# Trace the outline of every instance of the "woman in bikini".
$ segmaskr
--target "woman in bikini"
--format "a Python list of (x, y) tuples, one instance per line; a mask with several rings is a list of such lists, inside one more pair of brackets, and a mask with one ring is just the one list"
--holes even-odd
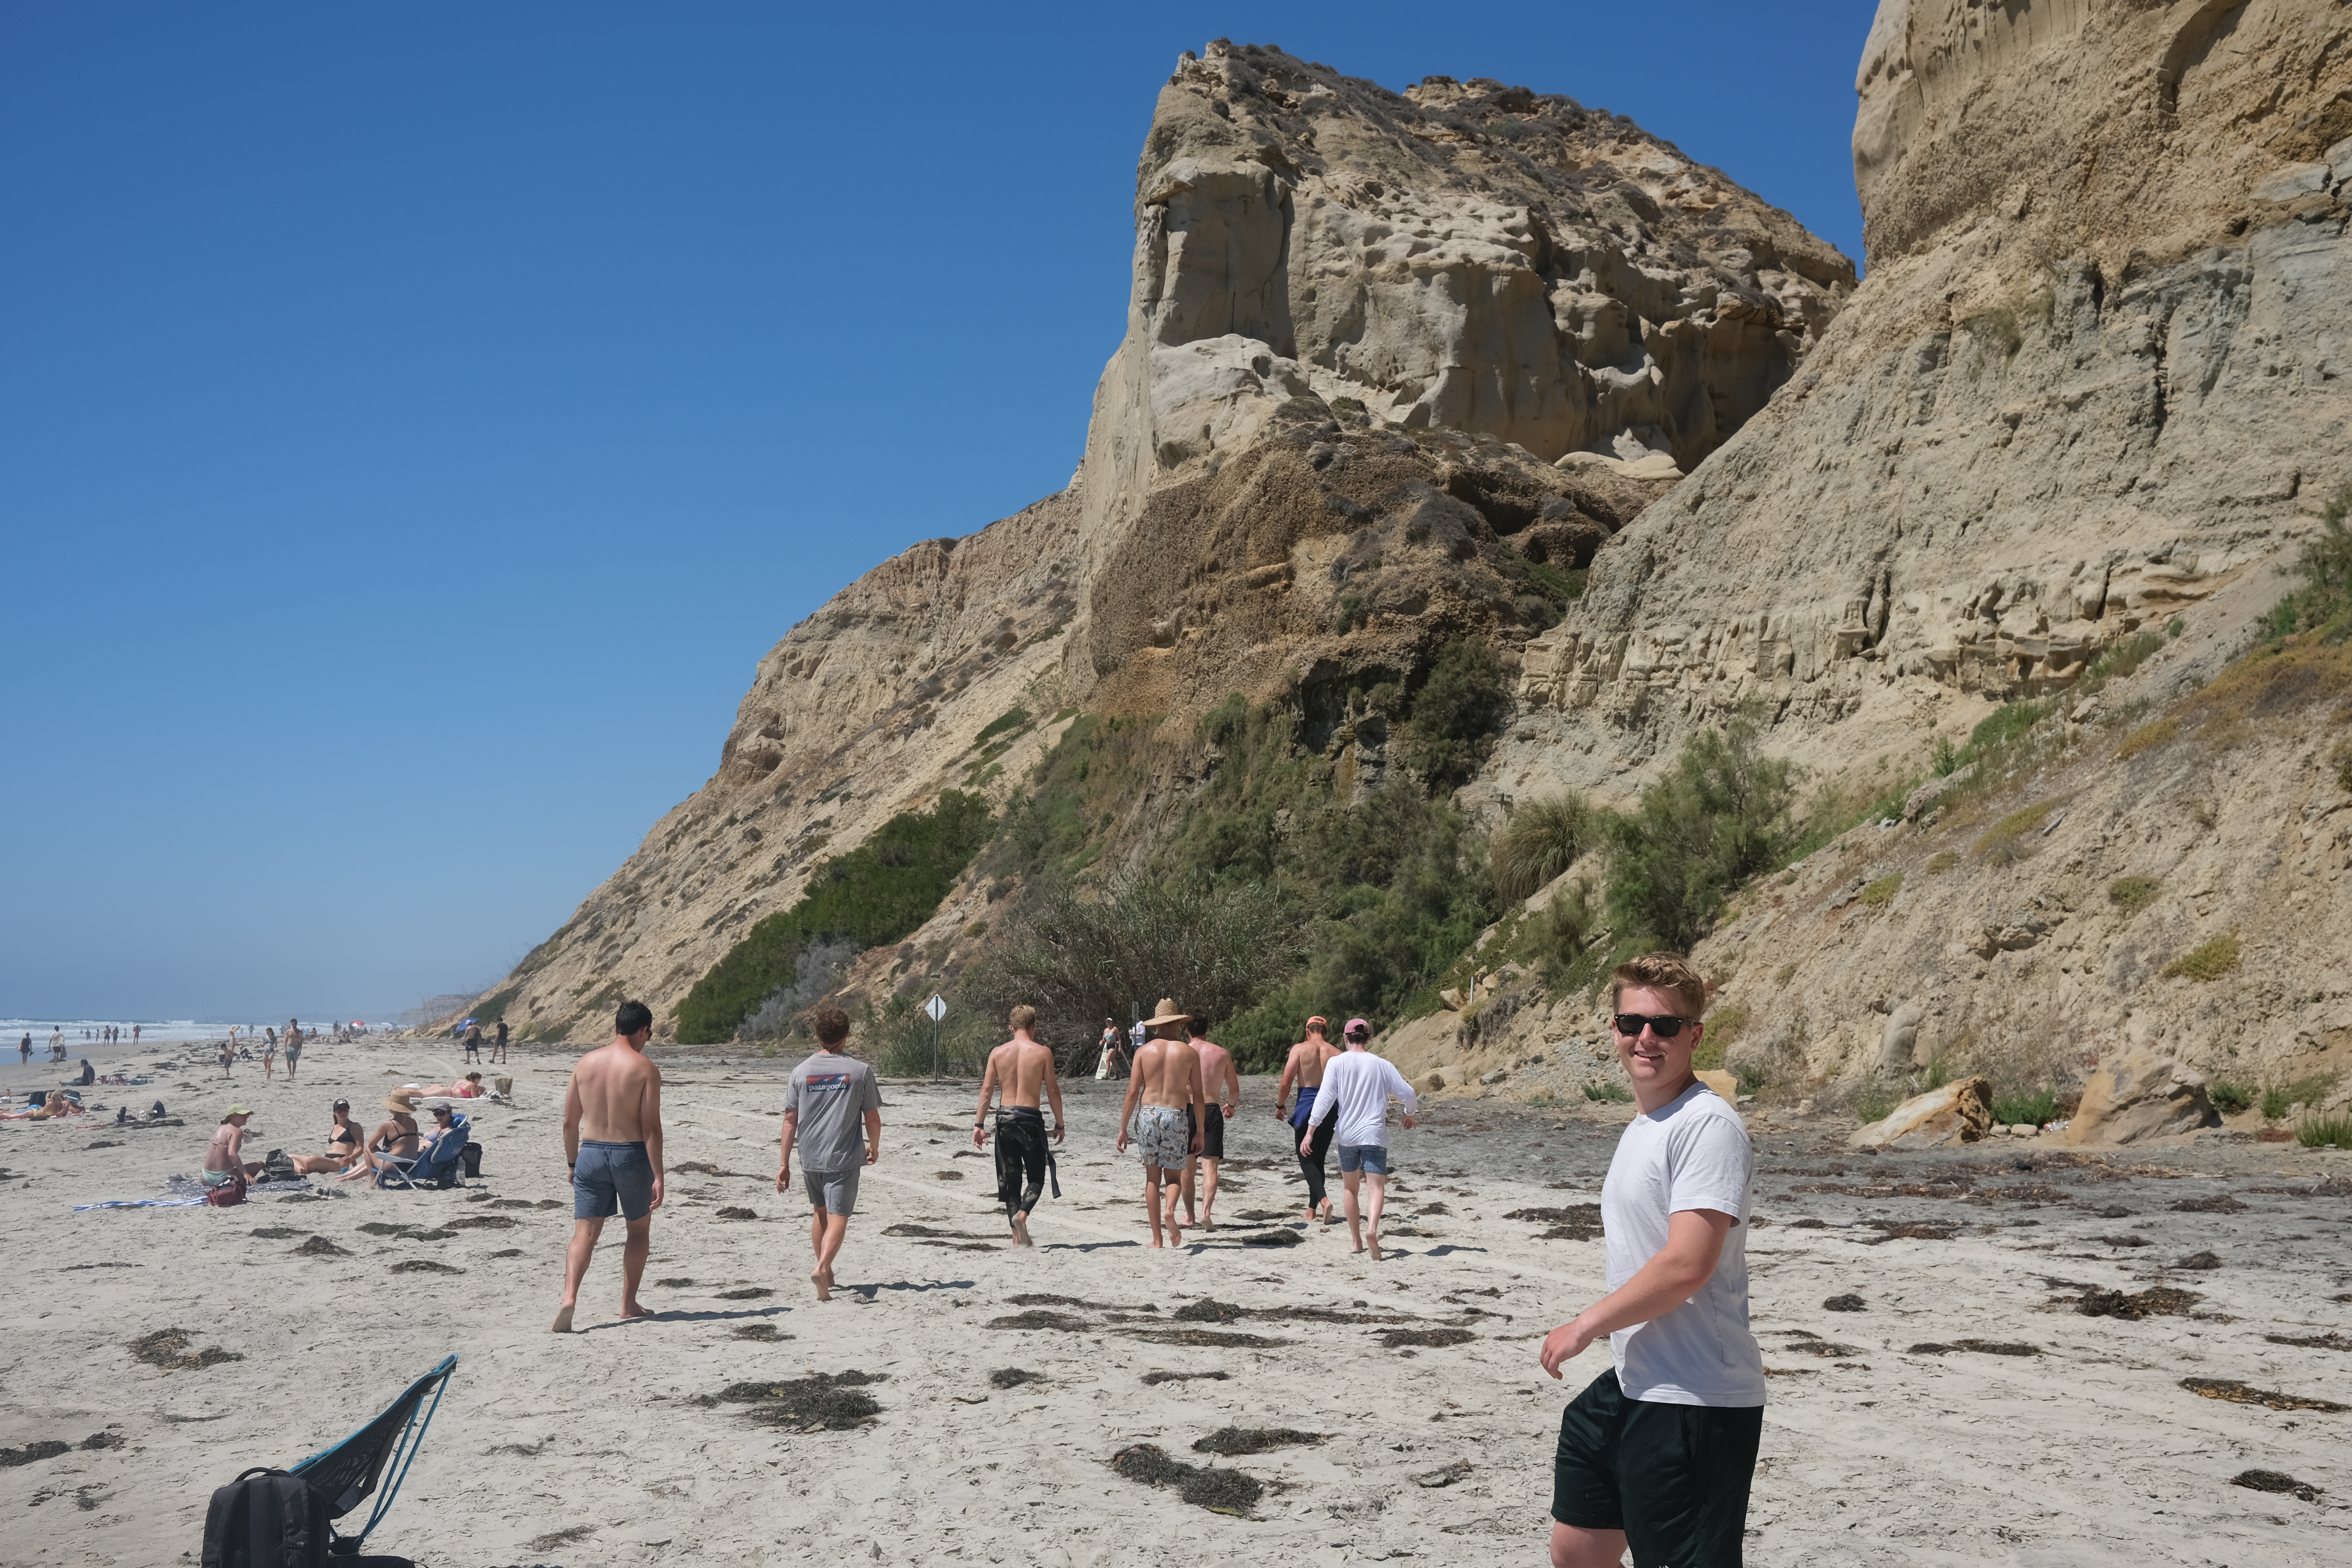
[(292, 1163), (297, 1173), (304, 1175), (349, 1170), (358, 1159), (363, 1138), (361, 1127), (351, 1118), (349, 1101), (338, 1099), (332, 1108), (333, 1123), (327, 1143), (328, 1152), (321, 1155), (293, 1157)]
[(383, 1104), (391, 1114), (378, 1128), (357, 1163), (340, 1175), (342, 1180), (359, 1179), (379, 1167), (390, 1169), (390, 1162), (383, 1156), (413, 1157), (421, 1147), (423, 1142), (415, 1115), (415, 1106), (406, 1092), (387, 1096)]
[(240, 1104), (228, 1107), (206, 1150), (201, 1180), (207, 1193), (225, 1186), (238, 1185), (259, 1175), (262, 1163), (241, 1161), (241, 1146), (251, 1110)]

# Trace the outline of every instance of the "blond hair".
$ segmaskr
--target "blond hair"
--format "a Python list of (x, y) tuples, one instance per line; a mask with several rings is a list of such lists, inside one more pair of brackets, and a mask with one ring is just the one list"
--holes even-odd
[(1673, 992), (1684, 1006), (1685, 1016), (1696, 1020), (1705, 1011), (1707, 986), (1703, 979), (1683, 955), (1666, 951), (1640, 955), (1617, 967), (1612, 973), (1612, 1004), (1613, 1011), (1626, 987), (1633, 986)]
[(1008, 1017), (1009, 1026), (1015, 1031), (1034, 1031), (1038, 1015), (1035, 1007), (1026, 1005), (1017, 1005), (1011, 1009)]

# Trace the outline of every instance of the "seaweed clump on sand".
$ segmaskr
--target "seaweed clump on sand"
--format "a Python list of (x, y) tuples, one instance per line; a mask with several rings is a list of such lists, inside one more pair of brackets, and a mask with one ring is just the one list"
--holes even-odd
[(1376, 1335), (1388, 1349), (1395, 1350), (1409, 1347), (1442, 1348), (1471, 1342), (1479, 1336), (1465, 1329), (1442, 1327), (1430, 1329), (1391, 1328), (1376, 1331)]
[(2044, 1352), (2038, 1347), (2027, 1342), (1989, 1341), (1979, 1339), (1964, 1339), (1948, 1342), (1924, 1342), (1913, 1345), (1906, 1353), (1917, 1355), (1941, 1355), (1954, 1352), (1961, 1352), (2017, 1357), (2038, 1356)]
[(1192, 1451), (1226, 1458), (1261, 1453), (1286, 1447), (1320, 1444), (1325, 1435), (1284, 1428), (1244, 1428), (1226, 1426), (1192, 1444)]
[(1826, 1299), (1822, 1304), (1823, 1310), (1837, 1312), (1859, 1312), (1866, 1310), (1866, 1301), (1859, 1294), (1846, 1293)]
[(885, 1380), (887, 1375), (853, 1371), (835, 1374), (814, 1373), (802, 1378), (737, 1383), (697, 1402), (707, 1405), (746, 1404), (745, 1416), (759, 1424), (804, 1431), (852, 1429), (879, 1415), (882, 1407), (864, 1388)]
[(1031, 1310), (990, 1320), (985, 1325), (989, 1329), (1025, 1331), (1084, 1331), (1092, 1327), (1085, 1320), (1065, 1313), (1044, 1310)]
[(341, 1247), (324, 1236), (314, 1235), (291, 1251), (291, 1256), (329, 1257), (352, 1257), (349, 1250)]
[(2321, 1413), (2343, 1413), (2347, 1407), (2333, 1402), (2255, 1388), (2239, 1381), (2192, 1377), (2181, 1380), (2181, 1387), (2201, 1397), (2232, 1403), (2257, 1405), (2282, 1411), (2302, 1410)]
[(1120, 1451), (1110, 1461), (1112, 1468), (1125, 1479), (1157, 1487), (1175, 1487), (1183, 1500), (1217, 1512), (1241, 1516), (1255, 1506), (1265, 1490), (1263, 1483), (1241, 1471), (1192, 1466), (1171, 1458), (1156, 1445), (1139, 1444)]
[(460, 1275), (466, 1272), (464, 1268), (428, 1259), (409, 1259), (394, 1264), (388, 1272), (398, 1274), (403, 1273), (427, 1273)]
[(2166, 1287), (2156, 1287), (2135, 1294), (2118, 1290), (2085, 1289), (2076, 1303), (2076, 1310), (2081, 1315), (2137, 1320), (2152, 1316), (2184, 1315), (2202, 1298), (2200, 1293)]
[(1602, 1235), (1600, 1207), (1597, 1204), (1580, 1204), (1556, 1207), (1529, 1207), (1511, 1211), (1503, 1215), (1506, 1219), (1544, 1224), (1551, 1227), (1538, 1234), (1537, 1239), (1563, 1239), (1578, 1241), (1600, 1239)]
[(1171, 1315), (1172, 1320), (1181, 1322), (1208, 1322), (1225, 1323), (1238, 1321), (1251, 1315), (1251, 1310), (1236, 1304), (1221, 1302), (1208, 1297), (1203, 1297), (1177, 1309)]
[(20, 1448), (0, 1447), (0, 1468), (14, 1468), (68, 1453), (71, 1446), (67, 1443), (52, 1439), (34, 1441)]
[(245, 1359), (241, 1353), (229, 1352), (214, 1345), (199, 1351), (191, 1351), (192, 1336), (186, 1330), (169, 1328), (148, 1333), (130, 1342), (129, 1349), (136, 1361), (168, 1371), (194, 1370)]
[(1043, 1373), (1018, 1368), (1006, 1368), (991, 1372), (990, 1378), (992, 1386), (1000, 1390), (1011, 1389), (1029, 1383), (1039, 1383), (1047, 1381)]
[(1194, 1348), (1275, 1349), (1286, 1347), (1290, 1342), (1248, 1333), (1201, 1329), (1128, 1330), (1120, 1331), (1158, 1343)]
[(2232, 1478), (2229, 1484), (2262, 1492), (2294, 1496), (2305, 1502), (2316, 1502), (2323, 1490), (2282, 1472), (2258, 1468), (2250, 1468)]
[(1229, 1381), (1231, 1374), (1223, 1371), (1193, 1372), (1154, 1371), (1142, 1375), (1141, 1381), (1147, 1385), (1155, 1385), (1166, 1383), (1202, 1380), (1209, 1381)]

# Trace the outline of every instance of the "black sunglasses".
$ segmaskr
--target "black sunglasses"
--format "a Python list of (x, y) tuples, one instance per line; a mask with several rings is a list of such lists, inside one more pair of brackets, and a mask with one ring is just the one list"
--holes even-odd
[(1685, 1026), (1695, 1021), (1671, 1015), (1654, 1016), (1621, 1013), (1614, 1015), (1613, 1024), (1617, 1033), (1629, 1037), (1638, 1037), (1645, 1024), (1658, 1038), (1672, 1039), (1678, 1036)]

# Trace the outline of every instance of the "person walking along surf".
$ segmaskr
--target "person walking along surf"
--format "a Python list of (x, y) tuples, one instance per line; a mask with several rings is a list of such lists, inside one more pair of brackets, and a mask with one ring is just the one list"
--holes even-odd
[(1601, 1336), (1609, 1336), (1613, 1363), (1564, 1409), (1555, 1458), (1550, 1560), (1556, 1568), (1614, 1566), (1630, 1544), (1635, 1563), (1695, 1568), (1738, 1568), (1766, 1399), (1765, 1371), (1749, 1324), (1744, 1240), (1753, 1199), (1755, 1152), (1736, 1110), (1695, 1079), (1691, 1062), (1703, 1031), (1704, 982), (1679, 954), (1654, 953), (1629, 961), (1612, 974), (1613, 1039), (1639, 1110), (1621, 1139), (1601, 1190), (1609, 1294), (1545, 1337), (1538, 1363), (1550, 1377)]
[[(1307, 1121), (1323, 1082), (1326, 1065), (1339, 1050), (1327, 1039), (1328, 1022), (1322, 1016), (1312, 1016), (1306, 1021), (1306, 1038), (1292, 1047), (1277, 1088), (1275, 1113), (1291, 1125), (1293, 1141), (1298, 1143), (1298, 1163), (1307, 1185), (1306, 1220), (1312, 1225), (1319, 1215), (1325, 1226), (1333, 1223), (1332, 1205), (1327, 1191), (1326, 1157), (1337, 1121), (1321, 1123), (1309, 1133)], [(1286, 1110), (1295, 1086), (1297, 1097), (1295, 1106)]]
[[(1417, 1100), (1410, 1085), (1390, 1062), (1368, 1050), (1371, 1029), (1366, 1020), (1355, 1017), (1345, 1026), (1346, 1049), (1326, 1063), (1322, 1085), (1307, 1118), (1309, 1136), (1317, 1123), (1331, 1121), (1342, 1173), (1344, 1207), (1353, 1252), (1370, 1251), (1374, 1263), (1383, 1259), (1380, 1233), (1389, 1167), (1386, 1123), (1387, 1105), (1392, 1098), (1404, 1105), (1403, 1127), (1414, 1128)], [(1359, 1189), (1366, 1182), (1370, 1187), (1368, 1220), (1360, 1211)], [(1303, 1155), (1310, 1144), (1303, 1137), (1299, 1147)]]
[(985, 1149), (990, 1100), (1001, 1089), (1003, 1100), (996, 1114), (996, 1170), (999, 1195), (1004, 1205), (1016, 1246), (1033, 1246), (1027, 1224), (1050, 1179), (1055, 1197), (1059, 1198), (1058, 1172), (1039, 1104), (1041, 1089), (1050, 1101), (1055, 1121), (1051, 1131), (1052, 1144), (1063, 1140), (1066, 1121), (1053, 1052), (1033, 1037), (1037, 1011), (1024, 1004), (1011, 1009), (1008, 1019), (1013, 1037), (991, 1051), (981, 1089), (972, 1131), (973, 1148)]
[(1162, 998), (1155, 1016), (1141, 1023), (1150, 1033), (1131, 1056), (1131, 1074), (1123, 1101), (1116, 1149), (1123, 1155), (1132, 1139), (1138, 1148), (1145, 1173), (1144, 1199), (1155, 1249), (1163, 1247), (1163, 1222), (1168, 1246), (1181, 1245), (1181, 1231), (1176, 1221), (1177, 1203), (1187, 1159), (1199, 1152), (1198, 1113), (1205, 1100), (1199, 1056), (1187, 1042), (1188, 1015), (1171, 999)]
[(1241, 1100), (1239, 1078), (1231, 1053), (1205, 1037), (1208, 1018), (1195, 1013), (1187, 1021), (1188, 1042), (1202, 1062), (1203, 1091), (1196, 1155), (1186, 1163), (1184, 1199), (1188, 1218), (1192, 1215), (1196, 1171), (1205, 1166), (1205, 1182), (1200, 1193), (1199, 1220), (1202, 1229), (1214, 1229), (1213, 1214), (1224, 1152), (1225, 1121), (1236, 1114)]
[(829, 1300), (835, 1280), (834, 1267), (855, 1206), (862, 1168), (878, 1161), (881, 1100), (877, 1079), (870, 1065), (844, 1054), (850, 1021), (842, 1008), (828, 1006), (818, 1009), (809, 1019), (821, 1048), (795, 1068), (788, 1079), (776, 1191), (789, 1190), (791, 1157), (796, 1142), (803, 1146), (803, 1178), (812, 1204), (811, 1241), (816, 1263), (809, 1274), (820, 1301)]
[(650, 1248), (650, 1219), (664, 1199), (661, 1074), (644, 1055), (654, 1024), (650, 1008), (633, 999), (617, 1009), (613, 1041), (582, 1057), (571, 1075), (565, 1098), (563, 1140), (574, 1195), (575, 1228), (567, 1251), (564, 1289), (551, 1331), (572, 1332), (579, 1289), (607, 1218), (619, 1212), (625, 1221), (621, 1313), (625, 1320), (653, 1316), (636, 1299)]

